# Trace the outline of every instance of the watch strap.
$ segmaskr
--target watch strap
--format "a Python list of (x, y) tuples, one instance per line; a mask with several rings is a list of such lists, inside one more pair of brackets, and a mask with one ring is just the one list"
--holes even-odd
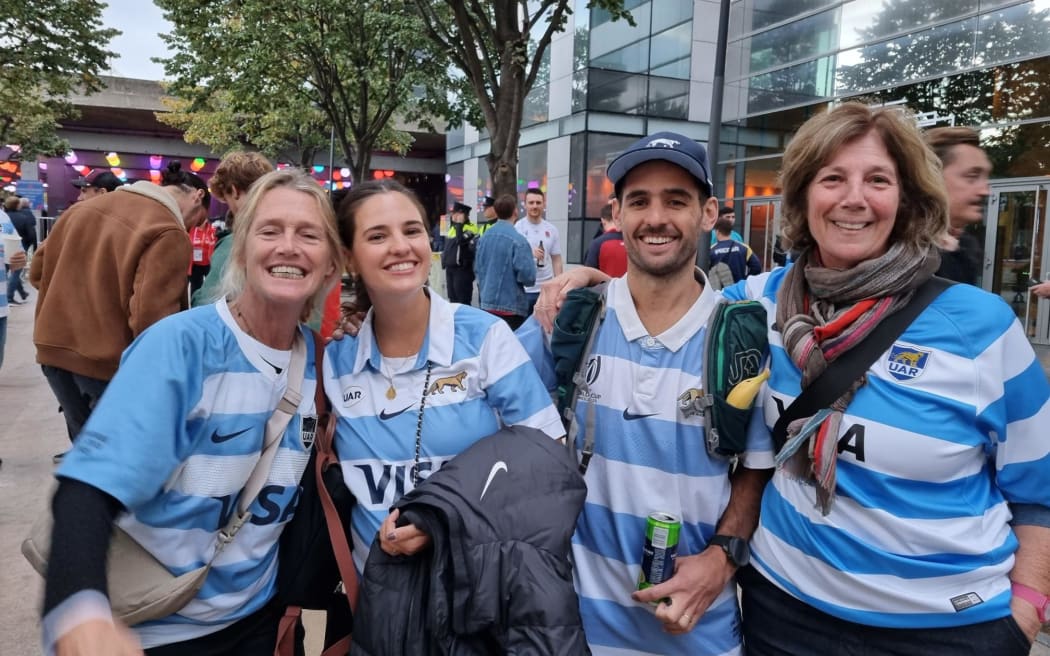
[(1048, 621), (1048, 611), (1050, 611), (1050, 596), (1049, 596), (1021, 583), (1016, 582), (1012, 582), (1011, 588), (1013, 595), (1020, 598), (1034, 606), (1037, 612), (1040, 623), (1045, 625)]
[(729, 544), (733, 540), (737, 540), (746, 545), (746, 541), (738, 537), (722, 534), (717, 534), (712, 536), (708, 542), (708, 545), (718, 546), (724, 551), (729, 562), (736, 567), (740, 567), (747, 563), (739, 563), (733, 554)]

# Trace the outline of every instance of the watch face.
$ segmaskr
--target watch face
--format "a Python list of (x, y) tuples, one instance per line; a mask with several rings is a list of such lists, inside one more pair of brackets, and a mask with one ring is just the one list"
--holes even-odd
[(731, 538), (726, 546), (729, 554), (732, 560), (737, 567), (744, 567), (750, 562), (750, 553), (749, 548), (746, 542), (739, 538)]

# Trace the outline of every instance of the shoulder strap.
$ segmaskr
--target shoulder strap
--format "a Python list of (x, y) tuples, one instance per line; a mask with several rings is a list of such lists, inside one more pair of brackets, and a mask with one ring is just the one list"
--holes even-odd
[(306, 350), (305, 341), (297, 328), (288, 369), (287, 383), (285, 392), (266, 424), (263, 450), (239, 497), (236, 511), (219, 534), (219, 543), (212, 560), (232, 541), (239, 530), (250, 519), (251, 514), (248, 509), (258, 496), (268, 477), (283, 434), (292, 417), (297, 411), (302, 399), (301, 390), (305, 372)]
[(316, 353), (317, 387), (316, 398), (318, 417), (318, 430), (314, 445), (317, 450), (315, 477), (331, 542), (345, 593), (348, 599), (352, 612), (356, 613), (358, 597), (358, 581), (346, 532), (326, 485), (323, 473), (330, 466), (341, 467), (334, 449), (334, 437), (337, 420), (331, 413), (323, 387), (323, 364), (324, 344), (320, 335), (314, 331)]
[(805, 389), (780, 416), (773, 429), (774, 450), (779, 450), (786, 440), (788, 424), (796, 419), (807, 417), (828, 406), (868, 369), (878, 356), (886, 351), (923, 310), (942, 292), (954, 283), (948, 280), (934, 276), (918, 288), (910, 301), (906, 306), (882, 321), (864, 340), (828, 365), (824, 372)]
[[(592, 349), (598, 326), (604, 321), (608, 283), (603, 283), (594, 287), (571, 290), (555, 321), (551, 336), (551, 350), (555, 360), (555, 372), (558, 385), (556, 403), (566, 430), (566, 443), (570, 449), (574, 449), (579, 426), (576, 416), (576, 409), (580, 395), (590, 392), (586, 374), (587, 356)], [(588, 407), (584, 425), (584, 443), (581, 451), (579, 468), (581, 475), (586, 473), (594, 446), (595, 404), (591, 403)]]

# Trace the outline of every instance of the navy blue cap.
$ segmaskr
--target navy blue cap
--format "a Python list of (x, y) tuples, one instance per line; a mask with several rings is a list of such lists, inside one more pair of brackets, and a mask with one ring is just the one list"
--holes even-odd
[(462, 203), (458, 202), (454, 202), (452, 212), (455, 213), (462, 213), (468, 217), (472, 209), (471, 207)]
[(709, 197), (712, 193), (707, 154), (704, 146), (689, 138), (673, 132), (659, 132), (640, 139), (625, 150), (611, 162), (607, 170), (607, 177), (616, 185), (623, 179), (630, 170), (648, 161), (659, 160), (667, 161), (684, 169), (700, 181)]

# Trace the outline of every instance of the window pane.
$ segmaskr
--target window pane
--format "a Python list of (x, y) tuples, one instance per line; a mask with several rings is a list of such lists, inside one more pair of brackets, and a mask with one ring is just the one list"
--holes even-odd
[(683, 80), (653, 77), (649, 78), (649, 94), (648, 115), (662, 117), (688, 119), (689, 80)]
[(1034, 3), (1026, 3), (988, 14), (980, 17), (979, 22), (977, 63), (987, 65), (1007, 60), (1021, 58), (1050, 51), (1050, 12), (1046, 9), (1038, 9)]
[(674, 78), (679, 79), (686, 80), (690, 79), (691, 57), (687, 56), (683, 58), (669, 63), (658, 68), (654, 68), (650, 71), (653, 76)]
[(577, 133), (570, 136), (570, 157), (568, 203), (568, 217), (572, 218), (584, 216), (585, 171), (586, 167), (585, 155), (586, 133)]
[(590, 69), (589, 81), (587, 95), (587, 106), (589, 110), (631, 114), (641, 114), (646, 102), (646, 76), (642, 75)]
[[(648, 2), (644, 6), (632, 11), (636, 26), (632, 27), (626, 21), (606, 22), (600, 25), (592, 24), (589, 47), (592, 60), (596, 58), (621, 48), (650, 35), (650, 6)], [(592, 12), (592, 22), (599, 10), (595, 9)]]
[(649, 51), (649, 39), (645, 39), (639, 42), (612, 52), (592, 60), (591, 65), (596, 68), (627, 72), (640, 73), (646, 72), (649, 67), (648, 59)]
[(572, 104), (572, 113), (584, 111), (587, 105), (587, 89), (588, 85), (589, 69), (576, 70), (573, 75)]
[(519, 148), (519, 152), (517, 190), (520, 198), (527, 188), (535, 188), (546, 189), (547, 183), (547, 141), (532, 145)]
[(756, 76), (750, 79), (748, 93), (748, 112), (758, 112), (785, 106), (811, 102), (831, 96), (834, 86), (834, 57), (823, 57), (816, 60)]
[(687, 22), (663, 32), (652, 37), (651, 46), (650, 62), (649, 67), (654, 69), (674, 61), (690, 57), (692, 41), (692, 22)]
[(853, 0), (842, 7), (841, 48), (847, 48), (859, 43), (877, 40), (887, 36), (967, 14), (978, 9), (978, 0), (953, 0), (949, 2), (942, 0), (909, 0), (905, 2), (888, 3), (874, 2), (870, 0)]
[(446, 201), (441, 213), (445, 213), (450, 210), (454, 202), (461, 202), (463, 198), (464, 188), (464, 162), (459, 162), (447, 165), (446, 184)]
[(537, 81), (536, 86), (527, 94), (523, 108), (522, 121), (521, 127), (525, 127), (547, 121), (549, 104), (549, 84)]
[[(649, 4), (642, 9), (638, 9), (646, 0), (624, 0), (623, 4), (625, 9), (630, 10), (635, 21), (638, 22), (643, 13), (646, 17), (646, 21), (650, 12)], [(599, 7), (595, 7), (590, 11), (591, 17), (591, 29), (595, 28), (603, 24), (610, 22), (610, 16), (607, 11)], [(626, 21), (618, 21), (623, 24)]]
[(833, 9), (756, 35), (742, 42), (745, 51), (750, 43), (750, 71), (757, 71), (782, 65), (836, 49), (838, 34), (838, 9)]
[(745, 0), (735, 4), (730, 17), (730, 34), (742, 34), (754, 31), (821, 7), (833, 4), (836, 0)]
[(839, 93), (853, 93), (865, 90), (892, 86), (904, 80), (912, 80), (948, 73), (973, 64), (974, 31), (977, 25), (977, 18), (965, 20), (918, 32), (885, 42), (851, 50), (840, 53), (836, 88)]
[[(654, 14), (652, 18), (652, 31), (655, 33), (682, 22), (691, 19), (693, 15), (693, 0), (659, 0), (655, 7)], [(717, 13), (713, 18), (717, 21)]]
[(589, 217), (598, 217), (602, 208), (608, 201), (613, 192), (613, 186), (606, 176), (606, 169), (613, 159), (639, 138), (635, 136), (591, 133), (587, 135), (588, 141), (587, 164), (586, 174), (587, 179), (585, 215)]

